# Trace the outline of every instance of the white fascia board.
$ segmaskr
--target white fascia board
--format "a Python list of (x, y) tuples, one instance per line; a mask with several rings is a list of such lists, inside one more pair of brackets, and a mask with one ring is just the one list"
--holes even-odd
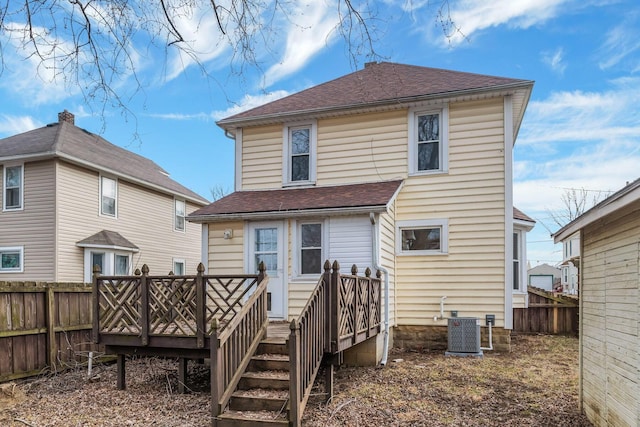
[(76, 244), (76, 246), (84, 248), (103, 249), (115, 250), (122, 251), (138, 253), (140, 249), (136, 248), (124, 247), (115, 245), (111, 245), (89, 244)]
[(514, 219), (513, 222), (514, 228), (522, 229), (528, 232), (529, 231), (534, 228), (535, 224), (529, 221)]

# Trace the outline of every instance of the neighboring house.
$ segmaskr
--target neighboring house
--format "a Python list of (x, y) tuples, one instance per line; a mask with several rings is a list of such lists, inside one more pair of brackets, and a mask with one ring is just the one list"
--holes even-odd
[(544, 263), (532, 268), (527, 271), (528, 281), (528, 285), (549, 291), (554, 291), (556, 283), (560, 283), (561, 277), (561, 269), (558, 268), (545, 263)]
[(580, 251), (580, 237), (579, 233), (575, 233), (561, 240), (563, 251), (563, 260), (561, 266), (562, 273), (561, 278), (562, 292), (566, 294), (570, 294), (574, 295), (578, 294), (579, 288)]
[(204, 239), (208, 240), (208, 270), (223, 273), (255, 272), (259, 261), (265, 261), (270, 279), (270, 317), (287, 320), (298, 316), (320, 276), (324, 260), (338, 260), (344, 273), (355, 263), (361, 271), (369, 265), (383, 273), (387, 309), (382, 312), (398, 345), (425, 346), (441, 337), (451, 310), (460, 316), (481, 318), (484, 326), (486, 315), (495, 315), (494, 341), (498, 348), (509, 348), (513, 300), (526, 293), (526, 232), (534, 222), (512, 207), (512, 150), (534, 82), (392, 63), (373, 63), (358, 71), (217, 122), (235, 141), (235, 192), (190, 215), (188, 220), (203, 224)]
[(148, 264), (152, 273), (158, 274), (195, 272), (202, 254), (201, 227), (185, 221), (187, 214), (208, 203), (205, 199), (169, 178), (168, 174), (152, 161), (112, 144), (100, 137), (74, 125), (74, 116), (66, 110), (59, 114), (59, 122), (0, 140), (0, 205), (0, 281), (90, 282), (93, 265), (100, 264), (103, 274), (130, 274), (144, 263)]
[(578, 233), (581, 242), (580, 325), (580, 383), (579, 396), (583, 411), (595, 426), (640, 426), (640, 406), (638, 402), (640, 391), (640, 180), (636, 180), (598, 204), (555, 233), (553, 237), (556, 244)]

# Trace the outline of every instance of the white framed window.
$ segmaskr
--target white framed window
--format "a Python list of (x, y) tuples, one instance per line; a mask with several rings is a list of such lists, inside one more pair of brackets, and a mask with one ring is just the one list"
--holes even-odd
[(304, 280), (307, 278), (316, 280), (323, 271), (323, 264), (329, 251), (328, 248), (329, 237), (328, 232), (328, 220), (322, 219), (296, 221), (293, 227), (292, 234), (292, 242), (294, 242), (294, 249), (292, 250), (293, 276)]
[(118, 276), (127, 275), (131, 275), (132, 258), (133, 252), (118, 250), (113, 250), (98, 248), (85, 248), (85, 282), (89, 283), (92, 281), (94, 265), (100, 266), (101, 275), (111, 276), (114, 275)]
[(415, 175), (437, 173), (443, 173), (448, 171), (448, 107), (446, 106), (438, 109), (418, 108), (413, 108), (409, 110), (408, 142), (409, 146), (408, 152), (409, 166), (409, 174)]
[(23, 261), (24, 248), (21, 246), (16, 247), (0, 247), (0, 273), (19, 273), (23, 272), (24, 259)]
[(180, 276), (185, 275), (186, 267), (185, 269), (186, 264), (184, 259), (175, 259), (174, 257), (173, 262), (173, 270), (174, 275), (176, 275)]
[(433, 220), (398, 221), (397, 226), (396, 251), (398, 255), (440, 255), (448, 253), (448, 221), (445, 219), (437, 219)]
[(100, 176), (100, 193), (101, 197), (100, 202), (100, 211), (101, 215), (115, 217), (117, 216), (117, 180), (104, 176)]
[(184, 200), (174, 199), (174, 231), (185, 231), (186, 204)]
[(315, 183), (316, 175), (316, 150), (317, 128), (316, 121), (296, 123), (285, 125), (283, 129), (283, 185), (307, 185)]
[(3, 172), (3, 211), (19, 210), (23, 209), (24, 170), (24, 165), (5, 166)]
[(519, 231), (513, 231), (513, 268), (512, 289), (515, 291), (522, 291), (522, 286), (521, 279), (522, 274), (521, 251), (521, 240)]

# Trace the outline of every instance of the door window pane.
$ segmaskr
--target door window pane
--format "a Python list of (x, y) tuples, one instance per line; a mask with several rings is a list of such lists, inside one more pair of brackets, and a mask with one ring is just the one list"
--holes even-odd
[(260, 262), (264, 262), (267, 274), (276, 276), (278, 267), (278, 262), (277, 258), (278, 244), (277, 239), (278, 237), (277, 228), (261, 228), (255, 230), (255, 264), (256, 272), (258, 272)]

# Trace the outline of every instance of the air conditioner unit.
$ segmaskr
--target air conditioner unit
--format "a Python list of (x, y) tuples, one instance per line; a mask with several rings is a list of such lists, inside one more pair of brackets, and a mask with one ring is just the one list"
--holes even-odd
[(480, 348), (480, 319), (476, 318), (448, 318), (448, 350), (444, 355), (453, 356), (482, 356), (482, 351)]

